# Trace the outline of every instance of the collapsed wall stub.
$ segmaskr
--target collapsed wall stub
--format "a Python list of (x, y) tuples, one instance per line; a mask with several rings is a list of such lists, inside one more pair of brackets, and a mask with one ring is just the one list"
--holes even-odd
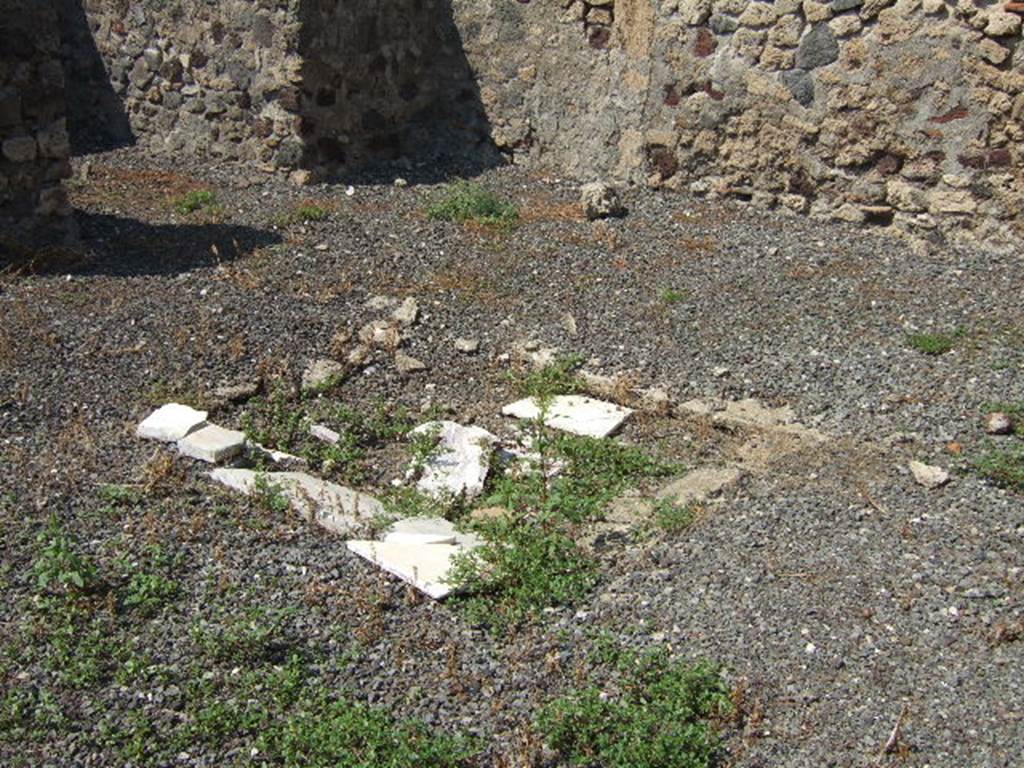
[(68, 135), (65, 126), (64, 84), (59, 55), (59, 38), (55, 13), (47, 3), (24, 3), (19, 0), (0, 0), (0, 265), (35, 248), (66, 243), (74, 236), (74, 224), (61, 180), (70, 174)]
[[(79, 93), (94, 93), (106, 88), (116, 95), (117, 109), (108, 100), (77, 99), (71, 114), (72, 133), (85, 146), (130, 137), (155, 152), (184, 152), (198, 156), (256, 162), (267, 170), (307, 168), (328, 175), (363, 167), (370, 161), (402, 158), (413, 161), (441, 151), (458, 154), (480, 167), (497, 162), (483, 109), (453, 19), (449, 0), (175, 0), (84, 0), (62, 0), (69, 77)], [(92, 63), (98, 55), (106, 65), (107, 83), (98, 83)], [(116, 125), (123, 114), (126, 126), (111, 137), (111, 114)], [(78, 17), (83, 15), (90, 33), (82, 37)]]
[(988, 0), (830, 0), (367, 0), (53, 0), (61, 10), (63, 50), (69, 80), (71, 131), (77, 147), (104, 146), (136, 140), (151, 151), (247, 161), (269, 171), (305, 168), (331, 175), (384, 159), (419, 160), (423, 168), (449, 169), (437, 157), (461, 158), (470, 173), (495, 162), (494, 146), (523, 163), (543, 165), (571, 177), (623, 179), (864, 224), (891, 224), (918, 235), (949, 234), (968, 240), (1016, 244), (1024, 195), (1019, 144), (1024, 134), (1024, 47), (1020, 46), (1021, 16)]

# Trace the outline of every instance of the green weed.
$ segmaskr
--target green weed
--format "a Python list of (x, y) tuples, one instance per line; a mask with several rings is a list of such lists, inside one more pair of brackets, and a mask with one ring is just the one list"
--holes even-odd
[(1024, 492), (1024, 442), (1007, 448), (993, 449), (982, 455), (975, 463), (976, 469), (982, 476), (1003, 487), (1018, 491)]
[(177, 584), (159, 573), (147, 572), (138, 572), (133, 574), (127, 586), (124, 601), (125, 606), (136, 608), (142, 614), (148, 616), (154, 615), (165, 605), (174, 600), (179, 594), (179, 588)]
[(722, 755), (720, 740), (712, 721), (730, 710), (729, 690), (718, 668), (707, 664), (687, 665), (669, 658), (663, 650), (641, 654), (626, 652), (604, 654), (614, 663), (595, 667), (590, 674), (603, 678), (588, 687), (568, 693), (547, 705), (538, 719), (538, 729), (565, 764), (572, 766), (600, 766), (604, 768), (710, 768), (718, 764)]
[(945, 333), (916, 333), (907, 335), (906, 342), (911, 348), (923, 354), (937, 356), (947, 353), (953, 348), (957, 335)]
[(690, 526), (694, 521), (696, 514), (693, 506), (676, 504), (668, 499), (657, 501), (654, 507), (654, 522), (661, 529), (671, 535), (679, 534)]
[(91, 560), (77, 551), (77, 545), (55, 517), (50, 518), (47, 528), (38, 535), (37, 540), (40, 546), (39, 554), (33, 565), (33, 570), (37, 585), (41, 590), (60, 591), (67, 593), (82, 593), (94, 588), (98, 582), (98, 572)]
[(545, 608), (570, 605), (582, 598), (597, 581), (596, 564), (578, 548), (573, 539), (554, 526), (521, 518), (491, 521), (482, 531), (486, 539), (485, 545), (457, 557), (449, 579), (468, 593), (455, 599), (470, 621), (501, 632), (536, 618)]
[(667, 288), (661, 292), (661, 301), (668, 305), (676, 304), (685, 300), (686, 296), (686, 291)]
[(483, 224), (496, 225), (510, 225), (518, 219), (518, 211), (515, 205), (502, 199), (490, 191), (476, 184), (461, 180), (448, 185), (444, 196), (428, 207), (427, 213), (431, 219), (447, 221), (465, 222), (470, 221)]
[(180, 214), (187, 215), (204, 208), (211, 207), (216, 204), (216, 195), (210, 190), (202, 189), (200, 190), (192, 190), (172, 202), (172, 207)]
[(560, 358), (538, 370), (532, 371), (524, 376), (513, 376), (517, 388), (523, 397), (535, 397), (542, 404), (555, 396), (573, 394), (582, 391), (584, 386), (577, 372), (584, 361), (581, 355), (571, 355)]

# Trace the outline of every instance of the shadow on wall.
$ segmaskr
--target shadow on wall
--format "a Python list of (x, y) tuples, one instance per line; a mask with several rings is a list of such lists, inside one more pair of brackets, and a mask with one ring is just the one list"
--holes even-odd
[(341, 177), (350, 168), (360, 179), (388, 181), (395, 173), (417, 183), (437, 182), (455, 175), (470, 176), (504, 163), (491, 138), (490, 126), (472, 70), (465, 55), (450, 0), (366, 0), (356, 3), (333, 0), (301, 0), (299, 50), (303, 60), (302, 87), (292, 94), (300, 121), (300, 139), (280, 150), (295, 154), (283, 164), (315, 169), (327, 176)]
[(65, 74), (67, 118), (72, 150), (75, 155), (108, 150), (133, 144), (135, 139), (122, 101), (115, 92), (103, 60), (97, 48), (84, 7), (85, 0), (57, 0), (55, 4), (59, 12), (61, 33), (61, 55)]

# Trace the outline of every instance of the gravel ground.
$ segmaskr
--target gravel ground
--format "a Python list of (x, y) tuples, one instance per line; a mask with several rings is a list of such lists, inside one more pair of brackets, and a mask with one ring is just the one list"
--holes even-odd
[[(519, 203), (522, 221), (509, 231), (431, 221), (423, 210), (440, 192), (436, 186), (373, 184), (297, 188), (239, 167), (161, 168), (138, 152), (126, 150), (89, 157), (89, 175), (73, 192), (89, 258), (73, 269), (5, 279), (0, 290), (0, 458), (3, 469), (3, 638), (23, 637), (38, 534), (50, 514), (60, 518), (115, 581), (117, 556), (140, 557), (154, 541), (174, 550), (183, 595), (156, 615), (117, 630), (165, 666), (185, 665), (193, 623), (252, 604), (295, 608), (286, 629), (288, 642), (324, 653), (321, 674), (366, 701), (444, 729), (479, 734), (488, 744), (480, 765), (526, 764), (536, 750), (526, 728), (539, 706), (564, 685), (586, 639), (605, 629), (639, 647), (669, 644), (678, 655), (724, 663), (742, 715), (725, 727), (729, 762), (739, 766), (1018, 766), (1024, 761), (1024, 605), (1024, 495), (994, 487), (971, 472), (970, 463), (990, 441), (980, 426), (987, 401), (1024, 400), (1024, 258), (938, 249), (926, 254), (874, 232), (647, 191), (627, 192), (628, 217), (597, 224), (581, 219), (573, 184), (511, 168), (490, 171), (479, 181)], [(132, 428), (155, 404), (175, 398), (205, 401), (217, 386), (279, 375), (296, 378), (311, 359), (328, 355), (334, 334), (380, 316), (365, 304), (372, 295), (416, 296), (423, 313), (405, 349), (431, 369), (404, 377), (383, 357), (340, 388), (339, 397), (362, 407), (381, 398), (419, 409), (438, 404), (459, 419), (501, 430), (497, 409), (514, 395), (504, 354), (524, 338), (588, 357), (590, 368), (665, 387), (675, 399), (756, 397), (791, 409), (829, 437), (824, 447), (772, 456), (680, 536), (638, 537), (605, 553), (602, 583), (586, 604), (553, 612), (517, 637), (491, 638), (442, 605), (414, 598), (324, 534), (280, 519), (249, 520), (251, 510), (208, 484), (191, 462), (161, 462), (166, 452), (133, 438)], [(55, 687), (59, 709), (76, 724), (14, 743), (0, 734), (0, 763), (115, 765), (95, 735), (105, 717), (121, 721), (140, 708), (159, 727), (177, 717), (180, 686), (150, 680), (143, 686), (110, 682), (77, 690)], [(696, 419), (641, 418), (621, 435), (694, 463), (732, 456), (737, 439)], [(950, 467), (953, 481), (937, 491), (916, 486), (905, 467), (911, 458)], [(215, 189), (221, 210), (174, 214), (167, 198), (195, 188)], [(174, 765), (221, 765), (239, 759), (239, 745), (226, 738), (221, 749), (179, 753)], [(907, 347), (906, 335), (917, 330), (953, 333), (953, 350), (930, 357)], [(2, 667), (6, 686), (51, 686), (42, 662)], [(141, 503), (113, 506), (97, 492), (104, 483), (146, 484)], [(284, 225), (284, 219), (304, 200), (330, 210), (327, 221)], [(906, 711), (897, 750), (877, 757), (902, 709)], [(230, 405), (216, 413), (219, 423), (238, 427), (242, 408)], [(370, 492), (385, 486), (398, 465), (371, 473)], [(455, 351), (458, 336), (482, 341), (478, 355)]]

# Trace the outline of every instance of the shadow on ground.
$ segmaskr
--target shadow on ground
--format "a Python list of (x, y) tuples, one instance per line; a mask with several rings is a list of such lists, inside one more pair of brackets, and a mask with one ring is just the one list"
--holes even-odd
[[(78, 274), (129, 276), (160, 275), (175, 274), (230, 261), (247, 256), (257, 250), (281, 242), (280, 236), (274, 233), (235, 224), (219, 224), (155, 225), (132, 219), (78, 210), (76, 215), (80, 228), (83, 259), (73, 270)], [(57, 271), (41, 265), (36, 272)]]

